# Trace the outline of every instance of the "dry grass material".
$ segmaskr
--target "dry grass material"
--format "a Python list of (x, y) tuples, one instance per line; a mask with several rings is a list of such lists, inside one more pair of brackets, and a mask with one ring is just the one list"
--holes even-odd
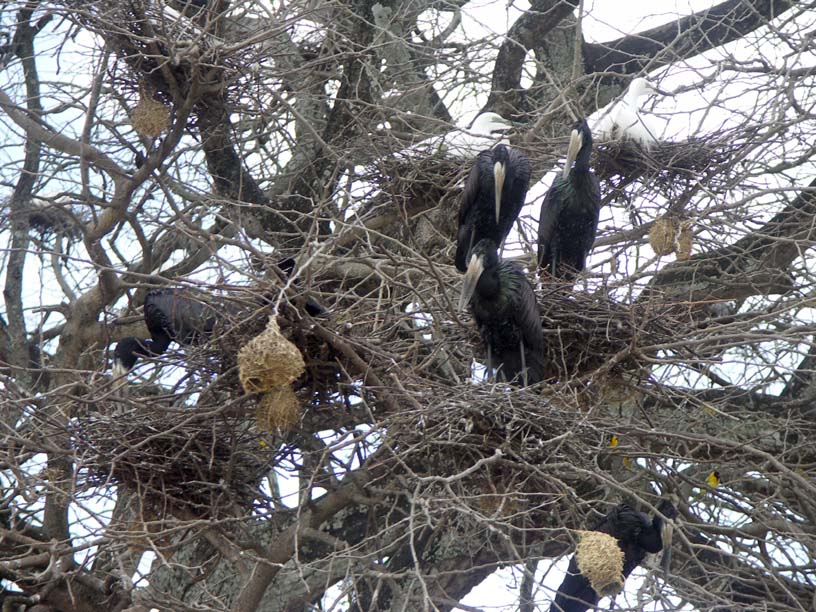
[(246, 344), (238, 354), (239, 377), (246, 394), (268, 391), (290, 384), (303, 374), (305, 367), (303, 357), (297, 347), (282, 334), (275, 318), (271, 316), (265, 330)]
[(654, 221), (648, 235), (649, 243), (657, 256), (666, 256), (672, 254), (675, 250), (675, 244), (678, 228), (678, 224), (675, 220), (668, 217), (660, 217)]
[(619, 547), (615, 538), (607, 534), (595, 531), (579, 531), (580, 540), (576, 548), (575, 555), (579, 569), (589, 582), (594, 590), (602, 597), (615, 595), (622, 590), (624, 581), (623, 572), (624, 552)]
[(177, 411), (144, 408), (138, 411), (108, 417), (99, 415), (78, 421), (74, 430), (74, 446), (79, 457), (85, 484), (92, 486), (115, 484), (141, 494), (156, 516), (177, 512), (190, 513), (198, 517), (229, 516), (252, 506), (259, 493), (258, 486), (262, 477), (274, 463), (274, 453), (262, 444), (260, 434), (252, 431), (244, 419), (233, 420), (190, 412), (181, 417)]
[(142, 136), (149, 138), (156, 138), (166, 131), (170, 125), (171, 109), (170, 107), (155, 100), (146, 88), (142, 87), (140, 90), (140, 98), (138, 102), (131, 112), (131, 121), (135, 131)]
[(285, 385), (271, 390), (264, 394), (258, 403), (256, 411), (256, 418), (258, 426), (263, 430), (270, 432), (280, 432), (289, 430), (298, 422), (300, 414), (300, 402), (292, 389), (289, 385)]

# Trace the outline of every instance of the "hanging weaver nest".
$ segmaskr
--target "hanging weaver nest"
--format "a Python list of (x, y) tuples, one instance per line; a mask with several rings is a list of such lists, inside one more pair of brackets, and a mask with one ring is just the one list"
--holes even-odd
[(672, 254), (675, 250), (675, 241), (677, 234), (679, 224), (675, 219), (667, 217), (660, 217), (654, 221), (648, 235), (649, 243), (657, 256), (664, 256)]
[(594, 531), (578, 531), (580, 539), (575, 551), (575, 555), (580, 572), (589, 582), (597, 594), (602, 597), (615, 595), (622, 590), (624, 581), (623, 574), (624, 553), (619, 546), (615, 538), (605, 533)]
[(171, 111), (170, 107), (156, 101), (145, 86), (140, 86), (140, 100), (131, 112), (131, 122), (136, 132), (142, 136), (149, 138), (156, 138), (169, 128), (170, 122)]
[(108, 486), (113, 483), (139, 493), (158, 516), (167, 511), (185, 511), (200, 517), (231, 516), (236, 508), (250, 508), (257, 497), (260, 480), (274, 462), (274, 452), (260, 443), (260, 434), (251, 432), (244, 419), (229, 421), (225, 418), (191, 414), (180, 417), (178, 412), (144, 408), (111, 417), (97, 415), (74, 422), (73, 441), (86, 482), (89, 486)]
[(249, 394), (267, 391), (290, 384), (303, 374), (305, 366), (303, 358), (297, 347), (282, 334), (275, 318), (270, 316), (266, 329), (241, 348), (238, 355), (239, 377), (245, 392)]
[(256, 410), (256, 419), (259, 427), (267, 432), (284, 431), (288, 430), (299, 421), (299, 400), (290, 385), (283, 386), (273, 389), (264, 394), (258, 403)]

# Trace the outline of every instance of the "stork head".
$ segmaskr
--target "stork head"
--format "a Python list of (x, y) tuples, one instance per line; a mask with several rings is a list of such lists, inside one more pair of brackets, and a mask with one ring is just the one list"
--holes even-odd
[(495, 112), (485, 112), (477, 116), (474, 120), (469, 131), (474, 134), (486, 137), (503, 134), (513, 127), (513, 123), (505, 119)]
[(494, 267), (498, 262), (497, 244), (489, 239), (482, 239), (470, 250), (467, 270), (465, 274), (459, 302), (459, 309), (463, 310), (466, 304), (468, 304), (474, 293), (478, 284), (479, 280), (486, 269)]
[(571, 131), (564, 169), (562, 177), (565, 181), (568, 178), (574, 162), (579, 153), (584, 147), (592, 145), (592, 136), (586, 120), (582, 119), (575, 123)]

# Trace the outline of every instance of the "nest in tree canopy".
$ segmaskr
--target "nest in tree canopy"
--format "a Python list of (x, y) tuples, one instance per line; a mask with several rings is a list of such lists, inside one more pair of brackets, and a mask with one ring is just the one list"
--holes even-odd
[(590, 583), (593, 589), (602, 597), (615, 595), (623, 589), (623, 571), (624, 555), (615, 538), (605, 533), (594, 531), (579, 531), (580, 540), (576, 548), (575, 554), (578, 566), (581, 572)]
[(244, 390), (248, 393), (271, 391), (292, 383), (303, 374), (305, 367), (303, 358), (297, 347), (282, 334), (275, 318), (271, 316), (265, 330), (242, 347), (238, 355), (239, 376)]
[(177, 410), (167, 411), (148, 406), (111, 417), (98, 415), (75, 421), (73, 432), (73, 445), (82, 467), (80, 475), (88, 486), (107, 486), (113, 483), (139, 493), (151, 507), (162, 512), (184, 511), (200, 517), (228, 516), (235, 508), (248, 509), (259, 496), (258, 485), (275, 461), (275, 452), (269, 447), (261, 444), (262, 434), (252, 429), (246, 419), (228, 419), (218, 416), (196, 414), (193, 410), (181, 416)]
[(622, 354), (632, 352), (635, 347), (644, 347), (662, 343), (676, 336), (677, 326), (668, 318), (669, 308), (646, 303), (642, 304), (621, 304), (599, 293), (589, 294), (582, 291), (572, 291), (571, 283), (555, 282), (548, 278), (537, 292), (544, 330), (545, 350), (545, 363), (549, 366), (545, 376), (551, 382), (566, 380), (578, 374), (586, 374), (598, 368), (607, 366), (609, 359), (616, 358), (616, 369), (624, 371), (635, 368), (636, 355), (629, 359), (621, 358)]
[(650, 245), (657, 256), (664, 256), (672, 254), (675, 250), (675, 244), (679, 223), (674, 219), (667, 217), (658, 217), (653, 223), (648, 236)]
[(262, 429), (269, 432), (284, 431), (288, 430), (298, 422), (300, 411), (300, 402), (289, 384), (270, 390), (263, 395), (259, 401), (256, 410), (256, 418), (258, 426)]
[(726, 162), (732, 155), (734, 146), (708, 139), (691, 139), (679, 142), (661, 141), (648, 148), (631, 140), (618, 141), (596, 144), (594, 151), (593, 169), (600, 180), (608, 180), (616, 176), (625, 179), (640, 177), (648, 177), (650, 181), (655, 181), (658, 188), (664, 185), (669, 186), (679, 178), (697, 178), (711, 167)]
[(140, 92), (140, 100), (131, 112), (131, 121), (135, 131), (142, 136), (150, 138), (155, 138), (161, 135), (170, 125), (171, 108), (153, 99), (151, 95), (144, 89)]

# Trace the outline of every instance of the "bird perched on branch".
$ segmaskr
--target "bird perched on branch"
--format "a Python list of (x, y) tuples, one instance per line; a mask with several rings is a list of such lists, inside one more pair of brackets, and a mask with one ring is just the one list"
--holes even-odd
[[(664, 499), (658, 507), (659, 513), (650, 520), (647, 514), (635, 510), (627, 504), (619, 504), (591, 529), (609, 535), (617, 540), (617, 544), (623, 554), (622, 580), (626, 579), (636, 567), (642, 563), (648, 553), (656, 553), (662, 550), (664, 545), (662, 533), (665, 518), (672, 519), (678, 515), (676, 509), (670, 501)], [(600, 598), (586, 577), (580, 571), (575, 554), (570, 561), (567, 573), (550, 608), (550, 612), (584, 612), (597, 604)]]
[(481, 240), (488, 239), (499, 245), (504, 241), (523, 206), (529, 186), (531, 171), (529, 158), (521, 151), (499, 143), (491, 149), (480, 152), (467, 178), (459, 214), (455, 263), (458, 270), (464, 272), (467, 267), (467, 261), (471, 248)]
[[(114, 349), (113, 372), (115, 376), (122, 376), (132, 369), (140, 357), (152, 357), (162, 355), (172, 342), (184, 345), (196, 345), (211, 337), (218, 324), (240, 313), (241, 308), (234, 303), (223, 299), (206, 299), (203, 293), (181, 288), (167, 288), (147, 292), (144, 303), (144, 319), (151, 337), (147, 339), (127, 337), (119, 341)], [(330, 312), (310, 295), (300, 302), (304, 311), (313, 317), (326, 317)], [(290, 278), (295, 271), (295, 261), (290, 257), (277, 262), (278, 267), (286, 278)], [(262, 298), (261, 303), (272, 304), (280, 291), (276, 288), (271, 294)], [(266, 321), (268, 313), (261, 316), (262, 320)]]
[(149, 357), (162, 355), (173, 341), (185, 345), (195, 344), (212, 334), (218, 320), (218, 309), (195, 298), (189, 290), (177, 288), (153, 290), (147, 293), (144, 304), (144, 319), (151, 336), (150, 340), (128, 337), (119, 341), (114, 351), (113, 372), (115, 376), (122, 376), (131, 370), (140, 357)]
[(481, 239), (471, 250), (459, 304), (460, 310), (468, 303), (488, 351), (488, 371), (509, 382), (514, 381), (525, 385), (538, 383), (543, 379), (544, 367), (543, 359), (544, 341), (539, 309), (533, 289), (521, 268), (512, 262), (499, 260), (496, 242), (490, 239)]
[(594, 243), (601, 205), (599, 181), (588, 166), (593, 142), (591, 133), (585, 119), (576, 123), (572, 129), (563, 173), (555, 178), (543, 201), (540, 213), (538, 235), (538, 265), (554, 277), (570, 280), (585, 268), (586, 259)]

